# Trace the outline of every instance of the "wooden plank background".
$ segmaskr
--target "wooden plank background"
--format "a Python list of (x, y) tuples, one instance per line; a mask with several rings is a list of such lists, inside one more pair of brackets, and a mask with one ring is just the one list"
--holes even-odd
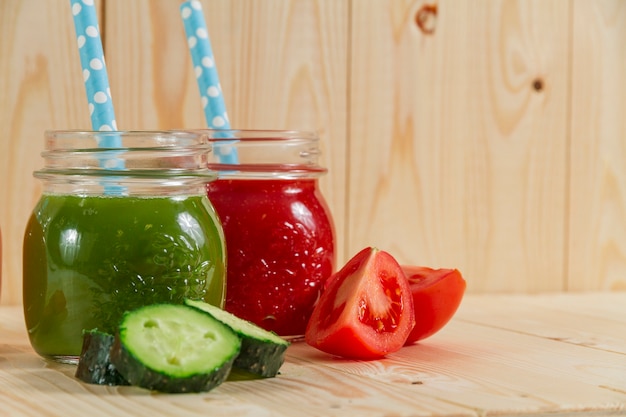
[[(202, 0), (233, 127), (317, 129), (320, 133), (328, 173), (321, 184), (336, 221), (340, 264), (367, 244), (390, 251), (403, 263), (459, 268), (467, 278), (469, 292), (520, 292), (626, 289), (626, 2), (618, 0), (288, 0)], [(0, 7), (0, 221), (3, 240), (2, 303), (17, 304), (21, 299), (21, 248), (25, 222), (42, 189), (31, 173), (40, 166), (44, 129), (90, 128), (68, 0), (1, 0)], [(205, 126), (176, 0), (100, 0), (98, 6), (118, 124), (121, 129), (191, 128)]]

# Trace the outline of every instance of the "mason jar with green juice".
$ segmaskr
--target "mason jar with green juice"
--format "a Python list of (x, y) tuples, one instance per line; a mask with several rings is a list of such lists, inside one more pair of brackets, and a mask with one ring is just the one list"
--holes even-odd
[(25, 319), (31, 344), (40, 356), (63, 362), (76, 362), (81, 351), (83, 330), (95, 329), (113, 334), (124, 312), (144, 305), (163, 302), (182, 303), (185, 298), (201, 300), (223, 307), (225, 292), (225, 252), (223, 230), (214, 209), (206, 195), (206, 184), (215, 179), (215, 173), (207, 168), (207, 157), (212, 147), (203, 133), (178, 131), (92, 132), (68, 131), (49, 131), (45, 133), (44, 168), (33, 173), (43, 184), (42, 194), (34, 209), (26, 227), (23, 252), (23, 299)]

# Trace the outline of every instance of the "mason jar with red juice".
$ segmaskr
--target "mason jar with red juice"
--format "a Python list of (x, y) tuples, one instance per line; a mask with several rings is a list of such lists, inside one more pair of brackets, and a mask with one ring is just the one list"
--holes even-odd
[(218, 179), (207, 185), (208, 195), (222, 223), (225, 235), (227, 255), (227, 286), (225, 307), (227, 311), (287, 338), (303, 335), (314, 305), (319, 297), (326, 281), (335, 269), (335, 233), (331, 214), (319, 188), (318, 179), (328, 171), (318, 164), (320, 153), (318, 135), (312, 132), (286, 131), (220, 130), (208, 132), (215, 151), (208, 167), (218, 172)]

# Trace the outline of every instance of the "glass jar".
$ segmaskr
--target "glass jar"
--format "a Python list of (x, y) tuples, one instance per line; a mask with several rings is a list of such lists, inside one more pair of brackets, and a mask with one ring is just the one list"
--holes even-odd
[(335, 233), (331, 214), (319, 189), (318, 178), (328, 171), (317, 163), (320, 153), (318, 136), (312, 132), (286, 131), (221, 130), (208, 132), (215, 150), (208, 167), (219, 172), (218, 179), (207, 185), (209, 198), (215, 207), (224, 228), (228, 255), (227, 286), (225, 309), (236, 315), (284, 337), (291, 338), (303, 335), (314, 305), (322, 291), (325, 282), (335, 270)]
[(184, 298), (201, 299), (218, 306), (223, 306), (225, 287), (225, 253), (223, 231), (216, 214), (206, 195), (206, 184), (216, 178), (216, 173), (206, 168), (211, 147), (206, 136), (196, 132), (104, 132), (48, 131), (45, 135), (44, 168), (33, 174), (43, 182), (43, 192), (27, 224), (24, 240), (23, 263), (23, 299), (25, 319), (31, 344), (39, 355), (64, 362), (75, 362), (81, 351), (83, 329), (96, 329), (113, 334), (123, 313), (143, 305), (161, 302), (183, 303)]

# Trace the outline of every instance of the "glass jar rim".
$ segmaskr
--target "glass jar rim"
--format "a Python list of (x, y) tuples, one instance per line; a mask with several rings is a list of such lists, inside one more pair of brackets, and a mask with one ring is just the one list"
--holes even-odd
[(189, 132), (198, 132), (207, 135), (211, 141), (219, 141), (231, 139), (244, 139), (248, 141), (281, 141), (297, 139), (315, 141), (319, 140), (319, 135), (315, 130), (277, 129), (214, 129), (207, 128), (203, 129), (193, 129)]
[[(132, 174), (140, 177), (146, 175), (155, 178), (165, 178), (173, 176), (213, 178), (217, 173), (217, 178), (315, 178), (327, 173), (327, 169), (319, 165), (318, 160), (321, 153), (319, 147), (320, 138), (315, 130), (247, 129), (204, 129), (101, 131), (94, 131), (75, 129), (45, 131), (46, 145), (41, 155), (49, 162), (80, 154), (89, 157), (122, 151), (149, 151), (155, 154), (172, 152), (176, 148), (184, 148), (186, 152), (206, 152), (208, 159), (205, 166), (209, 171), (176, 169), (160, 170)], [(104, 176), (119, 177), (129, 173), (124, 170), (110, 170), (99, 167), (92, 170), (79, 169), (67, 171), (67, 166), (47, 166), (43, 169), (35, 172), (37, 178), (44, 179), (54, 175)], [(233, 162), (226, 162), (218, 157), (219, 153), (230, 152), (231, 147), (241, 158)], [(122, 137), (123, 144), (111, 145), (110, 139)], [(102, 146), (102, 140), (107, 141), (107, 146)], [(90, 138), (92, 142), (82, 141)]]
[(157, 129), (153, 130), (147, 129), (114, 130), (99, 130), (97, 131), (85, 129), (44, 129), (44, 135), (65, 135), (88, 134), (92, 135), (97, 134), (113, 135), (117, 134), (128, 135), (140, 135), (160, 133), (163, 134), (186, 134), (196, 136), (200, 133), (201, 129)]
[[(327, 173), (327, 169), (318, 164), (321, 153), (319, 148), (320, 138), (317, 132), (312, 130), (243, 129), (199, 129), (198, 131), (207, 135), (214, 152), (210, 155), (209, 168), (218, 171), (220, 179), (293, 179), (316, 178)], [(220, 155), (233, 155), (233, 151), (236, 158), (227, 158), (221, 159)]]
[[(138, 146), (114, 146), (110, 145), (104, 146), (95, 146), (85, 147), (82, 144), (74, 146), (71, 141), (92, 138), (111, 138), (122, 137), (131, 140), (151, 139), (155, 142), (149, 146), (143, 145), (138, 147), (145, 148), (159, 148), (168, 149), (175, 146), (184, 146), (199, 145), (210, 148), (211, 146), (208, 140), (208, 135), (199, 131), (185, 130), (141, 130), (109, 131), (98, 131), (80, 130), (44, 130), (45, 146), (46, 150), (54, 149), (73, 150), (107, 149), (132, 148)], [(52, 146), (57, 144), (62, 146)]]
[[(45, 145), (41, 154), (45, 162), (44, 168), (34, 171), (34, 177), (47, 181), (63, 181), (62, 178), (76, 178), (76, 181), (89, 181), (90, 176), (122, 181), (160, 179), (170, 181), (184, 181), (193, 182), (214, 180), (218, 174), (207, 167), (207, 159), (213, 148), (205, 133), (182, 129), (170, 130), (93, 131), (76, 129), (74, 130), (48, 130), (44, 131)], [(106, 166), (107, 162), (120, 162), (120, 166)]]

